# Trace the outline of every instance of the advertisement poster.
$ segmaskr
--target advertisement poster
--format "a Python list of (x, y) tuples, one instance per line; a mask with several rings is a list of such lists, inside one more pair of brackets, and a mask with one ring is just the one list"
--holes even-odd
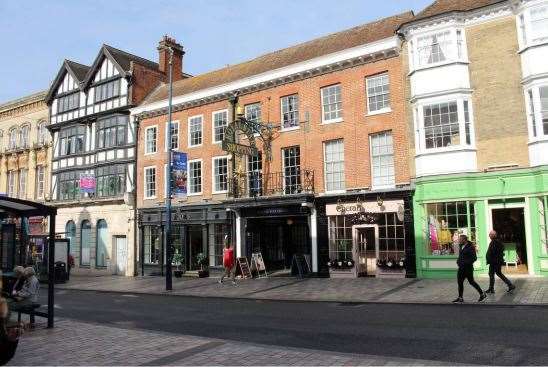
[(81, 174), (80, 179), (80, 191), (86, 193), (93, 193), (95, 192), (96, 184), (96, 180), (93, 174)]
[(187, 154), (179, 152), (172, 152), (172, 192), (173, 196), (179, 198), (186, 197), (187, 193)]

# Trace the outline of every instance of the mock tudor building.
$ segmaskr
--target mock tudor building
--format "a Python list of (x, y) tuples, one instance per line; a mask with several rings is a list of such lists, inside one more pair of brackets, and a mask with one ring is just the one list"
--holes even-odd
[[(45, 100), (46, 91), (37, 93), (4, 103), (0, 105), (0, 192), (5, 195), (19, 199), (43, 202), (49, 199), (49, 188), (51, 161), (51, 138), (47, 129), (48, 109)], [(45, 233), (46, 224), (43, 218), (29, 218), (29, 233), (36, 235)]]
[[(88, 66), (68, 60), (64, 61), (46, 97), (50, 114), (50, 130), (53, 135), (53, 147), (51, 193), (52, 203), (58, 207), (56, 231), (71, 239), (71, 251), (74, 255), (77, 272), (86, 273), (134, 275), (134, 217), (135, 164), (136, 150), (135, 127), (129, 118), (129, 109), (137, 104), (166, 77), (167, 60), (165, 48), (159, 47), (160, 59), (159, 64), (139, 57), (107, 45), (103, 45), (92, 65)], [(160, 47), (172, 41), (166, 37), (161, 41)], [(175, 80), (183, 78), (183, 74), (175, 74)]]
[(548, 275), (547, 209), (548, 181), (548, 61), (548, 0), (501, 1), (491, 0), (438, 0), (399, 28), (399, 33), (404, 39), (408, 65), (408, 89), (411, 154), (415, 175), (414, 213), (417, 274), (421, 277), (445, 277), (454, 276), (458, 251), (457, 239), (459, 234), (467, 234), (479, 249), (476, 267), (477, 272), (486, 272), (485, 256), (489, 230), (496, 229), (505, 244), (507, 271), (535, 275)]
[[(408, 12), (330, 35), (218, 70), (173, 83), (173, 116), (171, 126), (167, 118), (168, 85), (163, 84), (151, 93), (140, 106), (131, 110), (138, 123), (137, 205), (139, 209), (139, 270), (145, 274), (165, 272), (165, 197), (170, 180), (166, 180), (166, 149), (186, 154), (186, 175), (179, 176), (183, 185), (186, 176), (186, 195), (173, 197), (172, 226), (172, 242), (176, 253), (182, 254), (186, 270), (199, 269), (198, 257), (206, 256), (211, 267), (221, 266), (223, 239), (227, 234), (235, 245), (237, 256), (251, 257), (253, 253), (261, 253), (268, 270), (290, 268), (294, 255), (303, 255), (314, 273), (335, 276), (382, 275), (413, 276), (415, 272), (410, 180), (408, 166), (407, 127), (405, 121), (405, 82), (400, 55), (401, 39), (394, 33), (400, 24), (412, 20), (413, 14)], [(166, 140), (168, 127), (173, 134), (170, 142)]]

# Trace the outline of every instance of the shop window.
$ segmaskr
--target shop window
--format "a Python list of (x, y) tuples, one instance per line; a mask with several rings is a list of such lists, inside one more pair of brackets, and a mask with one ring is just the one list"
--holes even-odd
[(96, 255), (96, 267), (106, 267), (106, 258), (108, 257), (107, 250), (108, 232), (108, 228), (107, 224), (105, 220), (102, 219), (97, 222), (97, 232)]
[(91, 225), (88, 220), (84, 220), (81, 225), (80, 252), (80, 265), (85, 266), (90, 266), (90, 255), (92, 243), (91, 229)]
[(299, 98), (297, 94), (293, 95), (287, 96), (281, 98), (281, 105), (282, 125), (282, 129), (290, 129), (299, 127)]
[(156, 226), (144, 226), (143, 229), (144, 262), (146, 264), (159, 264), (161, 257), (161, 241), (160, 228)]
[(330, 216), (328, 222), (329, 244), (329, 258), (332, 260), (349, 260), (353, 259), (353, 244), (352, 229), (353, 223), (345, 216)]
[(382, 263), (394, 262), (398, 263), (405, 258), (405, 238), (404, 223), (398, 219), (397, 214), (392, 212), (393, 213), (388, 213), (380, 214), (378, 222), (379, 232), (379, 251), (378, 260)]
[[(171, 243), (173, 247), (173, 254), (179, 254), (184, 255), (184, 235), (185, 226), (180, 224), (172, 224), (171, 235), (172, 241)], [(182, 268), (185, 265), (181, 263), (180, 267)], [(172, 260), (172, 265), (176, 266), (176, 265)]]
[(462, 234), (467, 235), (471, 242), (476, 242), (476, 232), (474, 202), (461, 201), (457, 202), (448, 202), (425, 204), (427, 218), (425, 231), (427, 240), (427, 249), (429, 254), (434, 255), (458, 255), (459, 250), (458, 237)]
[(224, 111), (213, 112), (213, 143), (219, 143), (223, 141), (225, 137), (225, 130), (228, 125), (228, 113), (225, 109)]
[(544, 256), (548, 254), (548, 196), (538, 197), (539, 217), (540, 243), (542, 249), (541, 250)]
[(326, 191), (340, 191), (345, 189), (345, 180), (344, 157), (344, 142), (341, 138), (337, 140), (324, 142), (324, 166)]
[(331, 86), (325, 87), (321, 89), (322, 109), (322, 122), (325, 123), (338, 122), (342, 121), (342, 108), (341, 85), (337, 84)]
[(222, 223), (211, 224), (210, 230), (209, 249), (209, 262), (210, 266), (216, 266), (221, 267), (223, 264), (223, 257), (224, 239), (225, 235), (228, 235), (230, 239), (230, 226), (226, 224)]
[(394, 155), (392, 133), (389, 131), (370, 135), (371, 151), (372, 184), (374, 188), (393, 187), (395, 183)]

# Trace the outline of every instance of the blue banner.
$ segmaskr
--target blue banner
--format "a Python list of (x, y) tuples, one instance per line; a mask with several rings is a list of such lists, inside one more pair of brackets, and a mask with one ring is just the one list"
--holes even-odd
[(172, 195), (175, 197), (186, 197), (187, 193), (187, 154), (179, 152), (172, 152), (172, 163), (171, 167), (172, 187)]

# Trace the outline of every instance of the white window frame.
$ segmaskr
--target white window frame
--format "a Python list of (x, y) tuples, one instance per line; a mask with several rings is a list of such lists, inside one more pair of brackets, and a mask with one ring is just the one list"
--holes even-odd
[(30, 131), (30, 125), (26, 124), (20, 128), (19, 133), (20, 137), (19, 140), (20, 148), (21, 148), (25, 149), (30, 147), (29, 137)]
[[(215, 194), (223, 194), (228, 193), (228, 189), (230, 181), (229, 176), (230, 170), (229, 172), (230, 162), (230, 155), (226, 155), (222, 156), (218, 156), (212, 157), (212, 193)], [(216, 190), (217, 178), (218, 178), (216, 174), (216, 161), (220, 160), (222, 159), (226, 159), (227, 163), (227, 189), (225, 190)]]
[[(298, 93), (292, 93), (294, 94), (287, 95), (280, 97), (280, 121), (281, 127), (280, 131), (289, 131), (296, 130), (300, 129), (300, 97)], [(290, 97), (294, 97), (296, 96), (297, 98), (297, 125), (295, 126), (288, 127), (284, 127), (284, 99), (289, 99)]]
[(215, 144), (221, 144), (222, 140), (217, 141), (215, 138), (216, 133), (215, 118), (216, 115), (226, 113), (226, 120), (225, 131), (229, 124), (229, 116), (228, 109), (222, 109), (224, 110), (220, 110), (212, 112), (211, 124), (212, 128), (212, 143)]
[(548, 4), (544, 3), (539, 3), (539, 4), (523, 9), (522, 12), (517, 15), (517, 19), (516, 24), (517, 28), (520, 51), (532, 46), (546, 44), (548, 43), (548, 35), (543, 38), (539, 39), (534, 39), (535, 35), (533, 33), (532, 29), (532, 25), (531, 12), (536, 9), (545, 7), (548, 8)]
[[(158, 191), (157, 182), (157, 171), (156, 166), (145, 166), (147, 167), (143, 167), (143, 183), (144, 181), (143, 188), (143, 196), (144, 200), (149, 200), (158, 198), (157, 197), (157, 189)], [(151, 169), (154, 169), (154, 183), (155, 187), (154, 191), (154, 195), (149, 196), (148, 194), (147, 179), (147, 171)]]
[[(409, 62), (411, 72), (441, 66), (458, 62), (465, 63), (469, 62), (468, 58), (466, 34), (465, 30), (461, 27), (450, 26), (436, 29), (426, 33), (418, 33), (411, 38), (409, 44), (412, 49), (408, 52)], [(423, 65), (420, 58), (421, 54), (419, 51), (419, 39), (447, 33), (448, 32), (452, 47), (445, 60)], [(458, 31), (460, 31), (460, 48), (459, 46), (459, 42)]]
[[(144, 155), (152, 155), (157, 153), (158, 151), (158, 125), (153, 125), (145, 128), (145, 151)], [(149, 152), (148, 149), (148, 141), (149, 143), (148, 135), (148, 131), (154, 129), (155, 129), (155, 140), (154, 147), (155, 147), (154, 151)]]
[[(393, 133), (390, 129), (386, 131), (383, 131), (370, 134), (369, 137), (370, 163), (371, 185), (373, 190), (382, 189), (395, 188), (396, 177), (395, 166), (395, 161)], [(388, 132), (391, 136), (392, 140), (392, 161), (394, 172), (394, 182), (390, 184), (382, 185), (375, 185), (374, 181), (375, 175), (374, 176), (373, 152), (373, 137), (378, 136), (382, 134), (387, 134)]]
[(8, 150), (14, 150), (18, 148), (18, 137), (19, 133), (17, 128), (15, 127), (8, 129)]
[(18, 182), (17, 171), (15, 170), (9, 170), (7, 173), (7, 195), (10, 197), (16, 198), (18, 193), (17, 194)]
[(40, 145), (44, 145), (47, 141), (47, 137), (46, 132), (47, 130), (45, 121), (42, 121), (38, 123), (37, 128), (37, 143)]
[[(413, 106), (415, 133), (415, 141), (416, 155), (465, 150), (476, 150), (474, 111), (473, 102), (470, 94), (453, 94), (444, 96), (425, 99), (418, 102)], [(459, 138), (460, 144), (451, 146), (435, 148), (426, 148), (425, 130), (424, 123), (424, 107), (430, 105), (442, 103), (449, 103), (452, 102), (457, 102), (457, 108), (459, 128)], [(470, 145), (466, 144), (466, 126), (464, 112), (464, 100), (468, 100), (469, 116), (469, 121)]]
[[(37, 165), (36, 168), (36, 187), (35, 191), (37, 200), (38, 199), (43, 199), (45, 194), (46, 186), (45, 188), (46, 182), (46, 178), (45, 180), (46, 172), (46, 167), (42, 165)], [(40, 175), (42, 175), (42, 180), (40, 179)]]
[(26, 199), (28, 186), (28, 168), (21, 168), (18, 172), (18, 192), (17, 196), (21, 199)]
[[(544, 134), (543, 112), (540, 94), (540, 88), (548, 88), (548, 79), (541, 80), (536, 81), (524, 88), (524, 92), (526, 104), (527, 118), (528, 123), (529, 139), (530, 142), (543, 141), (548, 141), (548, 134)], [(533, 101), (532, 108), (533, 106), (534, 111), (531, 111), (531, 105), (529, 95), (529, 91), (532, 91)], [(536, 131), (536, 137), (533, 131), (533, 112), (534, 112)]]
[[(392, 112), (391, 105), (391, 91), (390, 87), (391, 85), (390, 80), (390, 76), (388, 72), (384, 72), (379, 74), (368, 76), (366, 78), (366, 84), (365, 88), (366, 90), (366, 94), (367, 114), (371, 116), (372, 115), (376, 115), (380, 114)], [(377, 110), (372, 111), (369, 100), (370, 97), (369, 92), (369, 83), (374, 80), (380, 78), (387, 76), (388, 82), (388, 106)], [(374, 96), (378, 96), (378, 94)]]
[[(342, 137), (338, 139), (328, 140), (323, 142), (323, 160), (324, 182), (324, 189), (326, 193), (342, 193), (346, 192), (346, 176), (345, 153), (344, 140)], [(343, 189), (331, 190), (328, 189), (328, 183), (327, 176), (328, 172), (327, 165), (334, 162), (327, 162), (327, 144), (336, 142), (340, 142), (342, 145), (343, 161), (342, 159), (343, 167)]]
[[(203, 145), (204, 137), (204, 116), (205, 115), (201, 114), (199, 115), (195, 115), (188, 118), (187, 130), (188, 134), (187, 144), (188, 148), (192, 148), (199, 147)], [(201, 139), (201, 143), (199, 144), (192, 145), (191, 142), (192, 139), (191, 134), (191, 120), (196, 119), (196, 118), (200, 118), (200, 123)]]
[[(172, 148), (172, 151), (179, 151), (180, 149), (180, 141), (179, 137), (180, 129), (180, 124), (178, 120), (174, 120), (173, 119), (172, 124), (177, 126), (177, 132), (176, 136), (177, 140), (177, 146), (176, 148)], [(170, 128), (170, 124), (167, 120), (165, 123), (165, 149), (166, 153), (171, 144), (168, 140), (168, 128)]]
[[(340, 83), (337, 83), (326, 86), (320, 88), (320, 94), (321, 114), (321, 118), (322, 124), (339, 123), (343, 121), (343, 107), (342, 88), (342, 84)], [(324, 100), (324, 93), (327, 89), (335, 87), (338, 86), (340, 90), (340, 98), (341, 108), (339, 113), (340, 117), (335, 118), (326, 120), (325, 117), (325, 106), (323, 102)]]
[[(204, 168), (203, 159), (194, 159), (192, 160), (188, 160), (187, 165), (187, 186), (188, 184), (187, 196), (199, 196), (203, 194), (203, 189), (204, 173), (205, 169)], [(191, 192), (191, 163), (196, 163), (194, 162), (199, 162), (201, 163), (200, 178), (200, 183), (201, 191), (199, 192)]]

